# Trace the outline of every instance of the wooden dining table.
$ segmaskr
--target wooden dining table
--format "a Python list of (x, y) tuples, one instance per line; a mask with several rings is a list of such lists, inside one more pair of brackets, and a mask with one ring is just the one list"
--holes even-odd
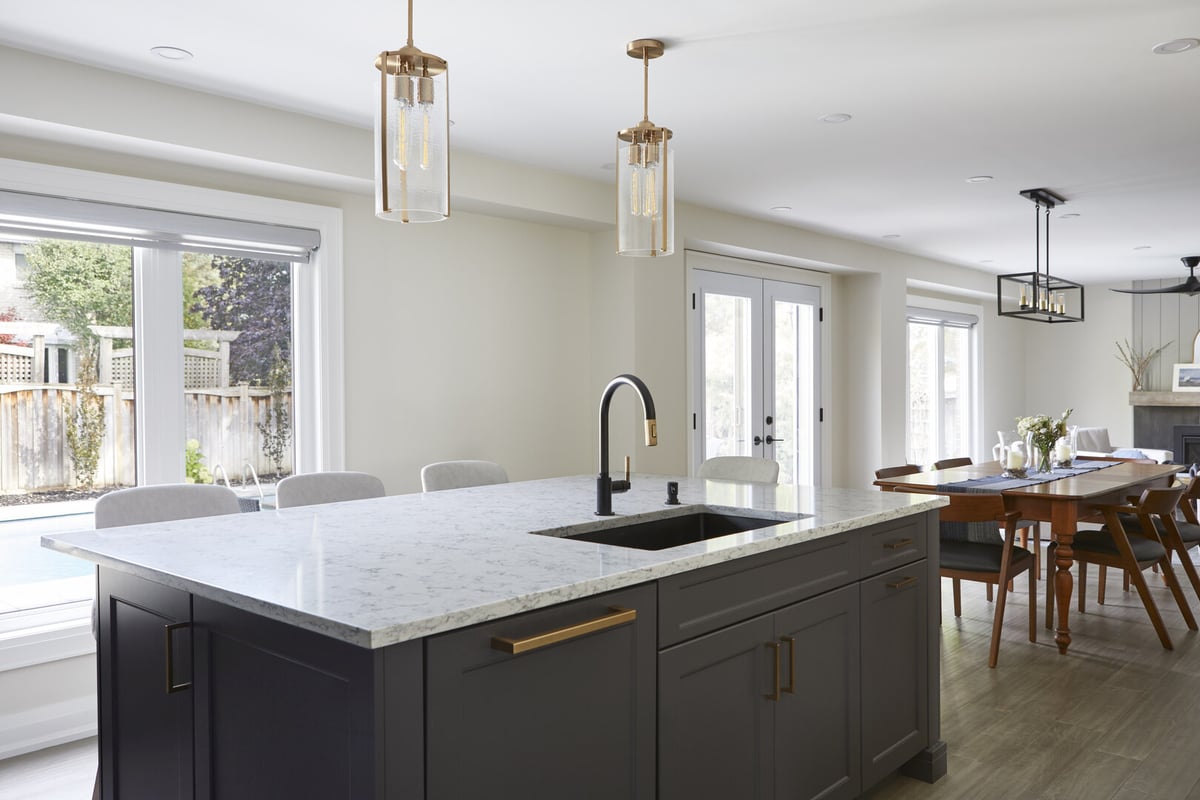
[[(1103, 522), (1096, 506), (1123, 503), (1130, 495), (1138, 495), (1143, 489), (1170, 486), (1181, 468), (1177, 465), (1117, 462), (1112, 465), (1094, 471), (1018, 488), (1000, 490), (1009, 509), (1019, 511), (1022, 519), (1050, 522), (1052, 540), (1056, 542), (1054, 585), (1058, 617), (1055, 640), (1061, 654), (1065, 655), (1071, 642), (1069, 623), (1070, 602), (1073, 590), (1073, 541), (1079, 522)], [(876, 480), (875, 484), (883, 490), (894, 490), (900, 487), (929, 492), (939, 487), (973, 479), (1000, 475), (1004, 470), (998, 461)]]

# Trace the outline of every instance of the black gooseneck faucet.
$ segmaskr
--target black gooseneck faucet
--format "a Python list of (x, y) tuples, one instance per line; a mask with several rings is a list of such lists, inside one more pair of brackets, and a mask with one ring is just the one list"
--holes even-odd
[(608, 416), (611, 399), (617, 388), (622, 385), (630, 385), (639, 394), (645, 417), (645, 442), (647, 446), (655, 446), (657, 442), (655, 406), (649, 390), (641, 379), (629, 374), (621, 374), (612, 379), (604, 390), (599, 407), (599, 474), (597, 480), (597, 506), (596, 515), (607, 516), (613, 515), (612, 506), (612, 482), (609, 472), (609, 431)]

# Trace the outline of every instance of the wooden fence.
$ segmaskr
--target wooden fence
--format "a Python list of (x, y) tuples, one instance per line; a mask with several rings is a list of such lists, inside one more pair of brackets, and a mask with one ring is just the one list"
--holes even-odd
[[(76, 390), (71, 384), (25, 385), (0, 385), (0, 494), (68, 488), (74, 486), (74, 474), (66, 438), (66, 412), (74, 406)], [(263, 455), (258, 423), (265, 420), (270, 403), (269, 389), (241, 386), (219, 389), (185, 390), (186, 438), (198, 440), (208, 468), (221, 464), (236, 482), (246, 462), (251, 463), (259, 475), (274, 475), (275, 465)], [(104, 402), (106, 427), (95, 483), (97, 487), (135, 486), (134, 392), (117, 387), (96, 387), (96, 392)], [(290, 442), (284, 453), (284, 471), (288, 473), (292, 458)], [(290, 406), (290, 392), (284, 398)]]

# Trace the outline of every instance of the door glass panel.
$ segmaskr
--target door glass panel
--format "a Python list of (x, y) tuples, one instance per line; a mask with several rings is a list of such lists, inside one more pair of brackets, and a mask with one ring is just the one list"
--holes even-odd
[(293, 472), (292, 421), (292, 264), (235, 257), (188, 253), (183, 258), (184, 307), (184, 385), (187, 446), (186, 467), (188, 481), (228, 483), (235, 488), (253, 488), (255, 475), (268, 484)]
[(748, 434), (752, 407), (752, 327), (751, 298), (705, 293), (703, 305), (704, 313), (703, 343), (704, 357), (704, 411), (705, 437), (703, 458), (734, 455), (753, 456), (753, 445)]
[(774, 457), (780, 464), (780, 483), (814, 484), (815, 447), (814, 426), (815, 347), (812, 338), (814, 309), (812, 305), (776, 300), (774, 304), (774, 363), (772, 372), (774, 387)]

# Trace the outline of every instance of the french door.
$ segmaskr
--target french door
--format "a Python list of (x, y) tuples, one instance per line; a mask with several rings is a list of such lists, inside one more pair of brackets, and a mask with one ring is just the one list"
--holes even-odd
[(820, 288), (815, 286), (695, 269), (693, 273), (692, 317), (693, 365), (693, 471), (708, 457), (734, 455), (760, 457), (780, 462), (780, 482), (813, 485), (819, 481), (820, 428), (819, 383)]

